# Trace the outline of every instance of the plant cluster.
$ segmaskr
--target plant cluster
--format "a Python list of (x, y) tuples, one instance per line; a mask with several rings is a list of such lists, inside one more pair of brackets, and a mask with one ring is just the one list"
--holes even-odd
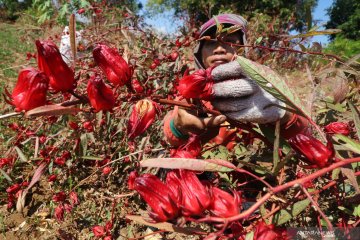
[[(287, 141), (280, 138), (278, 128), (263, 128), (257, 125), (230, 121), (231, 125), (242, 130), (234, 131), (223, 126), (218, 137), (206, 144), (200, 142), (197, 135), (191, 136), (181, 148), (172, 148), (162, 138), (162, 120), (174, 104), (201, 113), (220, 114), (198, 103), (202, 99), (212, 99), (212, 69), (193, 71), (190, 50), (197, 40), (195, 32), (189, 32), (174, 39), (164, 36), (160, 37), (145, 26), (140, 19), (126, 8), (120, 9), (97, 2), (98, 11), (94, 14), (93, 7), (78, 9), (80, 14), (91, 14), (94, 22), (82, 32), (83, 43), (76, 43), (74, 22), (70, 21), (69, 35), (72, 57), (68, 60), (61, 55), (56, 42), (57, 38), (36, 40), (36, 53), (29, 53), (29, 67), (20, 70), (15, 88), (4, 96), (10, 105), (0, 118), (4, 137), (4, 147), (0, 161), (0, 202), (4, 206), (1, 233), (8, 238), (12, 232), (26, 231), (8, 221), (18, 211), (30, 227), (55, 228), (53, 235), (63, 239), (80, 238), (115, 239), (120, 236), (134, 237), (150, 226), (161, 230), (150, 234), (170, 232), (186, 234), (191, 238), (224, 239), (285, 239), (292, 236), (286, 228), (315, 226), (332, 230), (338, 226), (338, 234), (353, 237), (352, 229), (359, 224), (360, 211), (358, 198), (360, 190), (358, 185), (360, 144), (359, 93), (358, 73), (351, 63), (313, 49), (295, 49), (302, 41), (295, 42), (285, 38), (279, 46), (259, 44), (264, 40), (250, 37), (248, 57), (261, 63), (276, 65), (278, 69), (292, 61), (291, 66), (305, 72), (315, 88), (307, 108), (285, 81), (268, 68), (243, 57), (238, 57), (238, 62), (248, 76), (252, 77), (258, 84), (291, 107), (292, 111), (308, 119), (313, 130), (311, 134), (299, 134)], [(326, 92), (321, 87), (330, 77), (339, 82), (338, 89)], [(314, 56), (326, 58), (328, 62), (321, 61)], [(166, 233), (169, 238), (177, 235)], [(181, 97), (188, 101), (177, 101)]]

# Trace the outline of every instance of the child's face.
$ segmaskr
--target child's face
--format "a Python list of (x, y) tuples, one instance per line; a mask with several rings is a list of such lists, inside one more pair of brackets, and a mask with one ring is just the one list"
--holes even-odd
[(209, 40), (205, 40), (201, 50), (202, 61), (205, 67), (206, 68), (220, 65), (232, 61), (236, 51), (240, 47), (232, 46), (230, 44), (242, 44), (241, 36), (238, 32), (234, 32), (234, 33), (224, 36), (222, 42), (215, 39)]

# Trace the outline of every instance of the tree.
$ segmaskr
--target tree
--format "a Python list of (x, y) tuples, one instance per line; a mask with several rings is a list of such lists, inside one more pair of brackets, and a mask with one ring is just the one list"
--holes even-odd
[(312, 23), (311, 12), (317, 4), (317, 0), (276, 0), (272, 1), (264, 0), (257, 1), (249, 0), (239, 1), (217, 0), (149, 0), (147, 6), (151, 15), (161, 13), (167, 10), (173, 9), (176, 16), (187, 16), (197, 24), (205, 21), (214, 15), (225, 12), (237, 13), (249, 18), (254, 16), (259, 13), (262, 13), (270, 16), (274, 18), (276, 17), (281, 19), (284, 23), (293, 22), (291, 29), (295, 29), (301, 31), (305, 30), (305, 25), (307, 29), (311, 28), (311, 21)]
[(0, 0), (0, 13), (1, 19), (13, 21), (17, 19), (19, 15), (19, 12), (26, 9), (30, 6), (31, 6), (32, 1), (30, 0), (24, 0), (20, 1), (14, 0)]
[[(342, 33), (338, 35), (344, 37), (348, 39), (357, 40), (360, 38), (360, 3), (355, 0), (335, 0), (332, 5), (327, 11), (330, 19), (326, 25), (326, 28), (337, 28), (342, 30)], [(336, 36), (331, 34), (329, 39), (334, 40)]]

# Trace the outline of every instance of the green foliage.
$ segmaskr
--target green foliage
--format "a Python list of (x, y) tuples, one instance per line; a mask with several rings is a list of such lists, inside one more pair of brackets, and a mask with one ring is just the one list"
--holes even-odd
[(38, 15), (38, 23), (43, 23), (46, 21), (51, 19), (54, 15), (55, 11), (53, 6), (51, 0), (34, 0), (32, 7), (37, 11)]
[[(328, 28), (337, 28), (344, 31), (339, 35), (349, 39), (356, 40), (360, 38), (360, 3), (355, 0), (336, 0), (333, 4), (328, 10), (328, 14), (330, 18), (326, 26)], [(331, 35), (329, 39), (334, 39), (336, 35)]]
[(350, 59), (353, 55), (354, 56), (360, 52), (360, 41), (348, 39), (341, 36), (338, 36), (326, 47), (325, 52), (328, 53), (334, 53), (340, 56), (344, 56)]
[(19, 13), (24, 10), (28, 8), (31, 4), (32, 1), (30, 0), (24, 0), (23, 2), (19, 2), (16, 0), (0, 0), (0, 19), (9, 20), (14, 21), (15, 20), (19, 17)]
[(312, 10), (317, 6), (317, 0), (304, 0), (300, 1), (294, 0), (289, 1), (281, 0), (270, 1), (266, 0), (256, 1), (249, 0), (243, 1), (233, 1), (221, 0), (217, 1), (213, 0), (185, 0), (187, 1), (179, 0), (149, 0), (147, 6), (151, 15), (162, 13), (167, 10), (174, 9), (177, 16), (187, 15), (197, 23), (205, 21), (212, 16), (221, 13), (228, 12), (240, 14), (249, 18), (253, 17), (260, 13), (271, 16), (271, 18), (279, 18), (285, 28), (287, 28), (287, 22), (293, 22), (291, 29), (296, 29), (300, 31), (304, 30), (306, 25), (308, 30), (310, 29), (312, 20), (311, 15)]

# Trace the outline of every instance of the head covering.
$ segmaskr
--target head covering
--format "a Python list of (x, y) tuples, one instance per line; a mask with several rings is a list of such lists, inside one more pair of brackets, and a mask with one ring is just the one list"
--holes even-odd
[[(217, 25), (217, 22), (221, 24), (238, 25), (240, 26), (240, 30), (242, 31), (243, 44), (246, 45), (246, 32), (247, 22), (244, 18), (239, 15), (231, 14), (219, 14), (221, 15), (214, 16), (200, 27), (199, 38), (206, 36), (206, 35), (213, 27)], [(203, 41), (199, 41), (193, 52), (194, 54), (195, 64), (198, 69), (204, 68), (202, 61), (201, 53), (201, 49), (203, 44)]]

